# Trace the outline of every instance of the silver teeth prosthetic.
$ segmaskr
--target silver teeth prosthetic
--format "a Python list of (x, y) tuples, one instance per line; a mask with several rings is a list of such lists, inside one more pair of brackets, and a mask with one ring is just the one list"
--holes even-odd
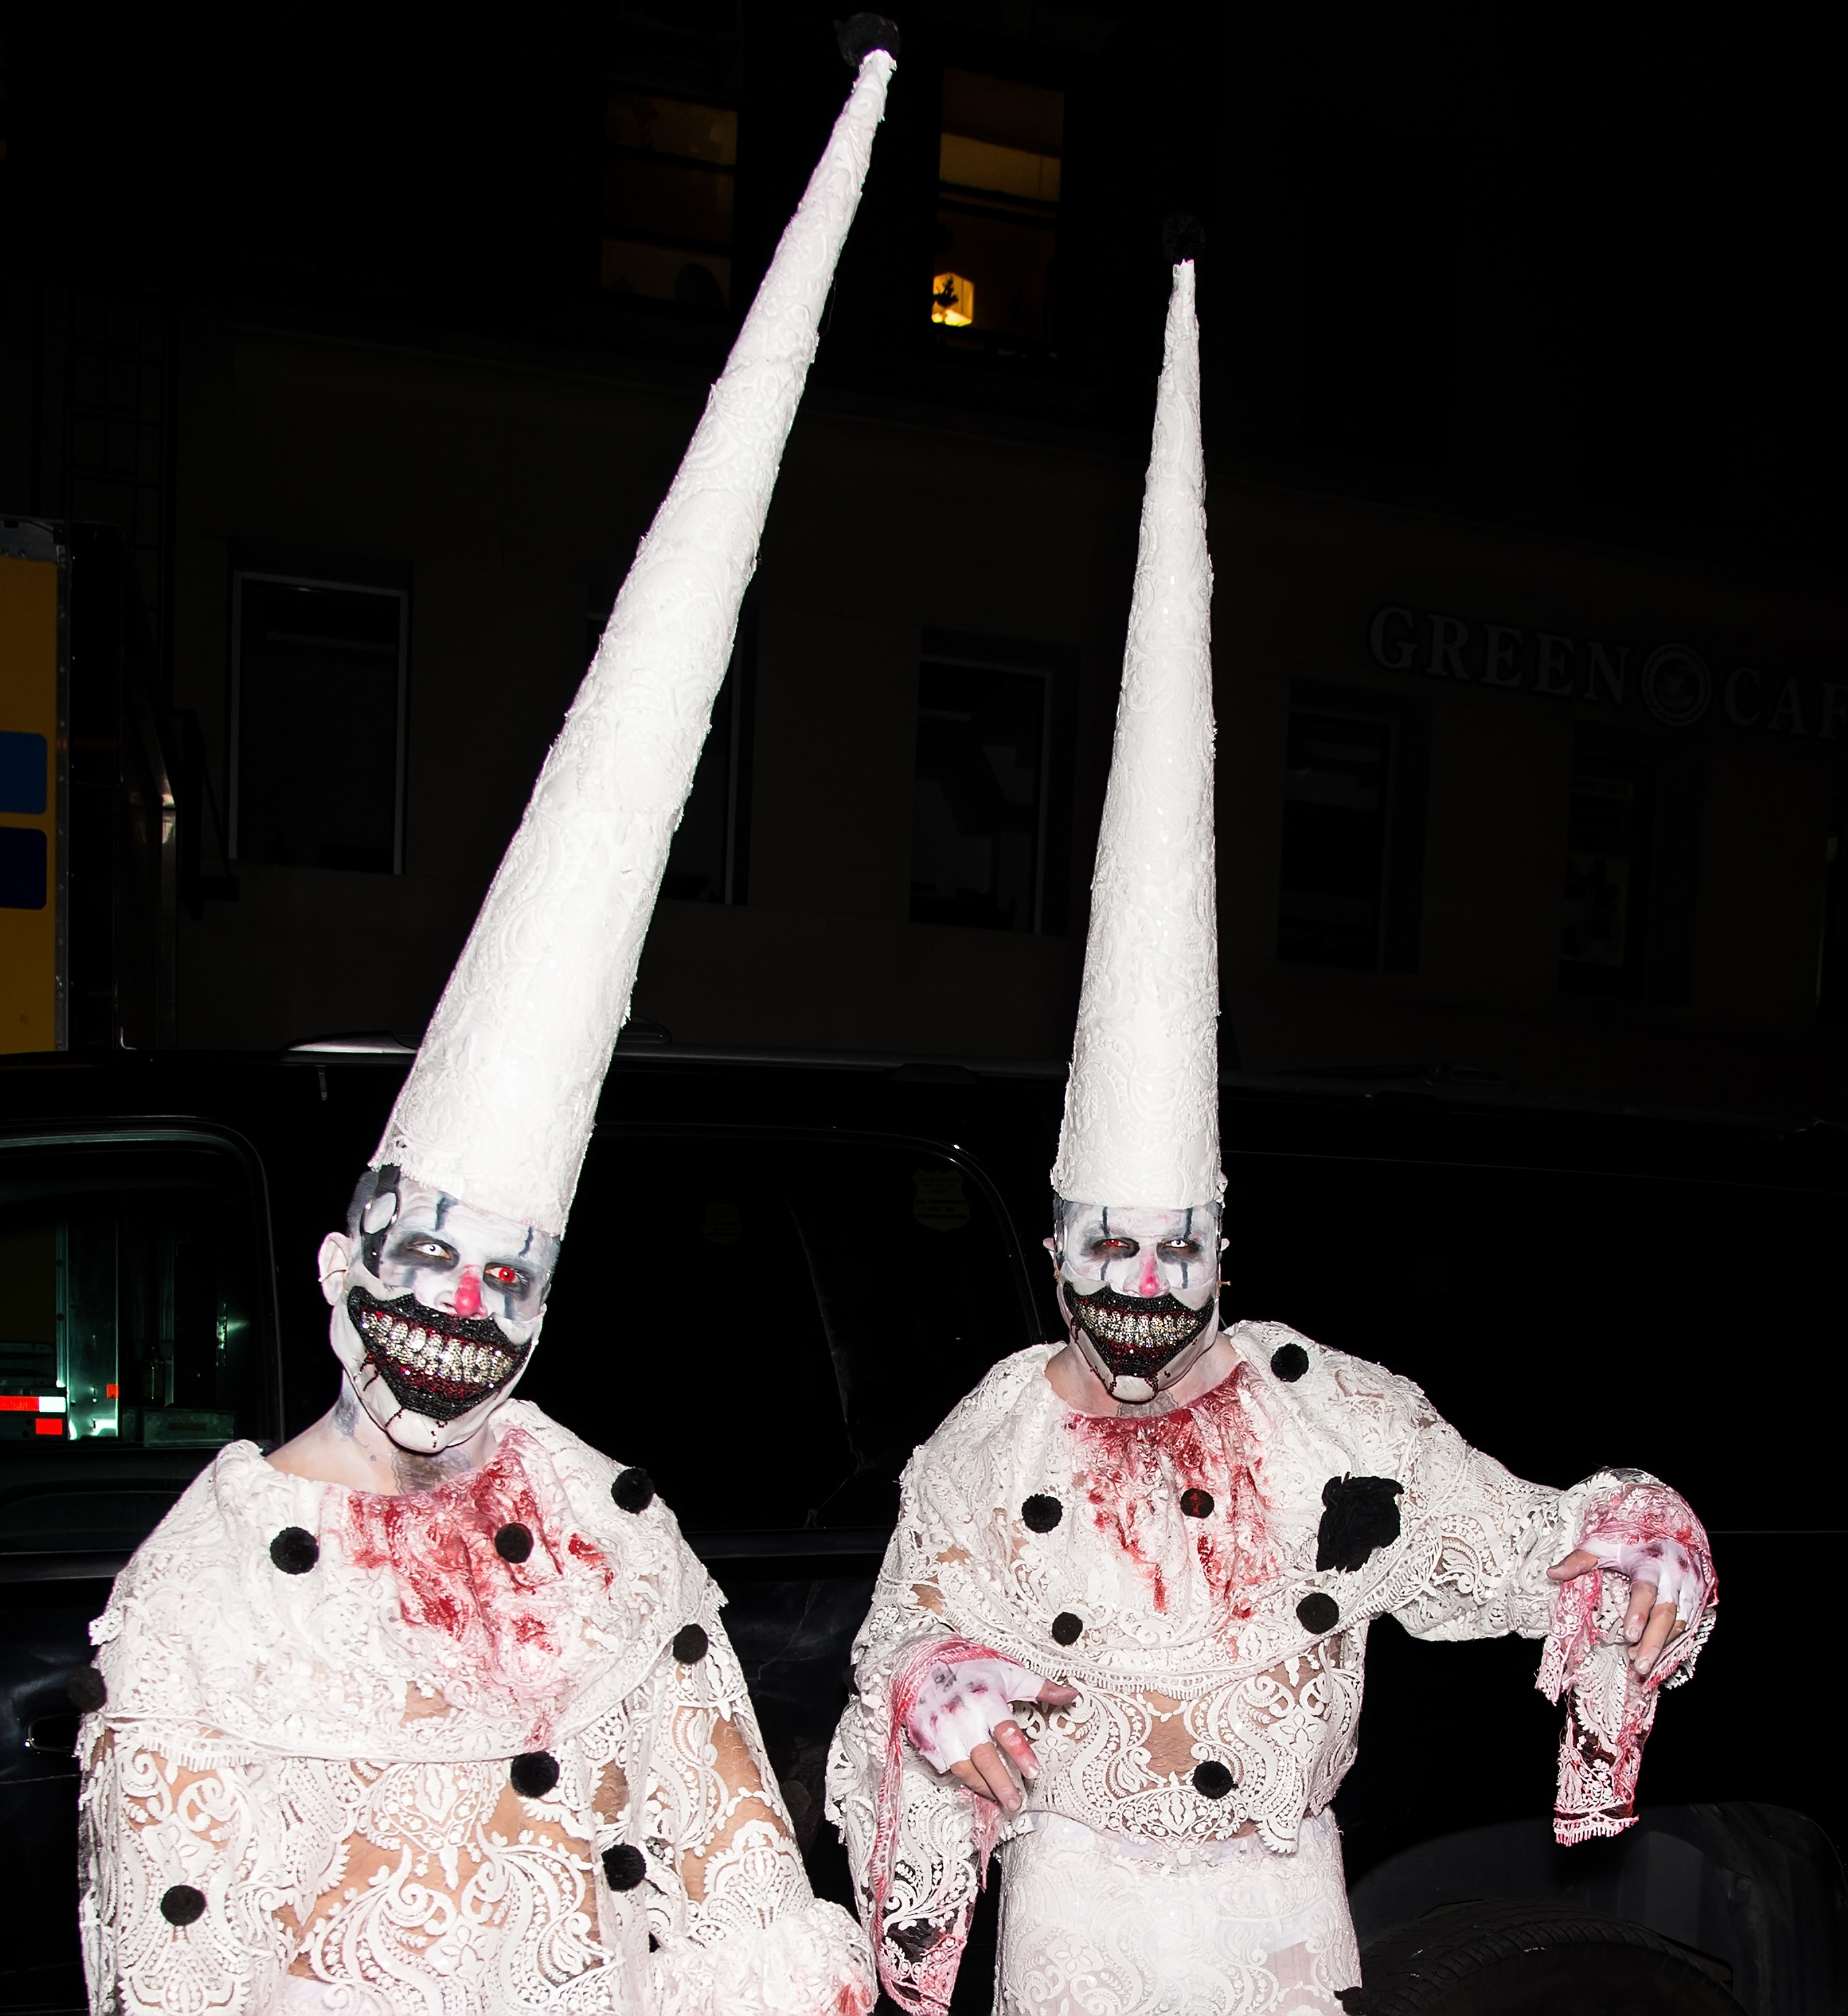
[(1102, 1340), (1138, 1351), (1161, 1351), (1190, 1339), (1201, 1327), (1198, 1313), (1190, 1310), (1152, 1315), (1129, 1312), (1107, 1306), (1086, 1309), (1086, 1327)]
[(488, 1390), (510, 1377), (517, 1361), (513, 1352), (453, 1338), (373, 1309), (362, 1314), (360, 1327), (369, 1341), (410, 1373)]

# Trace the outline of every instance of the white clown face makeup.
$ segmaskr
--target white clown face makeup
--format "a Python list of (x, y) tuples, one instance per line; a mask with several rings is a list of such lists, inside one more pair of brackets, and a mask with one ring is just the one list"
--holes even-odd
[(350, 1231), (330, 1234), (321, 1250), (322, 1288), (333, 1309), (330, 1337), (362, 1405), (400, 1448), (429, 1455), (467, 1440), (510, 1391), (527, 1363), (540, 1328), (560, 1242), (552, 1235), (488, 1212), (387, 1168), (369, 1173), (356, 1196)]
[(1122, 1207), (1055, 1198), (1055, 1233), (1046, 1243), (1057, 1267), (1060, 1298), (1074, 1344), (1114, 1399), (1129, 1405), (1147, 1402), (1181, 1378), (1209, 1348), (1217, 1332), (1220, 1214), (1218, 1205), (1186, 1208)]

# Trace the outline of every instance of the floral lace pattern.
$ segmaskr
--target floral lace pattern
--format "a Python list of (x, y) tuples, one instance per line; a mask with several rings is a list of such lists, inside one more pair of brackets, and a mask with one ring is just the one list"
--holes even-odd
[[(1560, 1586), (1536, 1685), (1554, 1702), (1569, 1695), (1561, 1748), (1554, 1833), (1562, 1845), (1617, 1834), (1635, 1823), (1634, 1801), (1644, 1742), (1653, 1724), (1660, 1691), (1683, 1683), (1713, 1626), (1712, 1606), (1669, 1647), (1646, 1680), (1638, 1682), (1625, 1658), (1620, 1627), (1629, 1602), (1630, 1582), (1598, 1569)], [(1710, 1592), (1717, 1586), (1705, 1528), (1680, 1498), (1639, 1472), (1623, 1472), (1590, 1502), (1587, 1528), (1639, 1543), (1671, 1537), (1691, 1553)]]
[(1083, 985), (1053, 1186), (1062, 1197), (1155, 1206), (1205, 1204), (1223, 1194), (1218, 1132), (1218, 973), (1214, 829), (1211, 564), (1207, 547), (1194, 264), (1174, 267), (1111, 767), (1097, 847)]
[[(974, 1798), (906, 1751), (892, 1769), (891, 1719), (898, 1679), (931, 1638), (952, 1632), (1079, 1690), (1071, 1708), (1021, 1713), (1042, 1764), (1025, 1814), (1000, 1827), (1003, 1839), (1053, 1813), (1105, 1835), (1207, 1849), (1247, 1831), (1270, 1851), (1295, 1852), (1306, 1817), (1323, 1813), (1353, 1760), (1369, 1620), (1389, 1613), (1414, 1636), (1437, 1640), (1554, 1632), (1548, 1665), (1573, 1692), (1581, 1736), (1620, 1748), (1623, 1705), (1598, 1689), (1609, 1647), (1589, 1655), (1616, 1592), (1577, 1640), (1554, 1629), (1561, 1600), (1545, 1573), (1623, 1492), (1648, 1486), (1685, 1526), (1692, 1514), (1652, 1480), (1606, 1473), (1565, 1492), (1524, 1482), (1463, 1442), (1410, 1382), (1270, 1323), (1243, 1323), (1231, 1333), (1241, 1370), (1192, 1409), (1111, 1422), (1108, 1438), (1063, 1406), (1043, 1374), (1056, 1346), (1035, 1347), (1002, 1363), (955, 1411), (906, 1470), (898, 1524), (856, 1651), (858, 1694), (843, 1718), (830, 1761), (830, 1812), (841, 1826), (888, 1988), (900, 2000), (924, 1985), (917, 1956), (931, 1953), (931, 1986), (951, 1977), (981, 1858)], [(1326, 1484), (1356, 1476), (1397, 1481), (1400, 1532), (1351, 1569), (1316, 1567)], [(1028, 1526), (1021, 1508), (1032, 1496), (1056, 1500), (1061, 1515), (1048, 1532)], [(1272, 1371), (1270, 1359), (1285, 1345), (1302, 1348), (1309, 1369), (1293, 1382)], [(1677, 1671), (1688, 1670), (1709, 1628), (1710, 1612), (1677, 1649)]]
[[(614, 1467), (525, 1404), (512, 1402), (494, 1460), (441, 1490), (391, 1500), (283, 1476), (245, 1444), (225, 1450), (129, 1564), (93, 1631), (110, 1698), (81, 1729), (82, 1924), (93, 2008), (126, 2015), (369, 2007), (369, 1995), (397, 2016), (492, 2016), (513, 2011), (784, 2011), (859, 2016), (871, 2003), (863, 1935), (844, 1912), (812, 1899), (709, 1582), (660, 1505), (631, 1516), (610, 1501)], [(284, 1575), (269, 1558), (268, 1540), (286, 1524), (319, 1533), (320, 1558), (307, 1574)], [(535, 1537), (531, 1557), (515, 1564), (475, 1543), (512, 1509)], [(373, 1671), (342, 1675), (330, 1660), (352, 1647), (370, 1653)], [(672, 1640), (692, 1624), (704, 1637), (699, 1657), (678, 1657)], [(191, 1917), (162, 1910), (178, 1885), (198, 1895)], [(621, 1890), (605, 1878), (609, 1851), (629, 1856)]]
[(1217, 1856), (1147, 1857), (1118, 1838), (1100, 1835), (1053, 1816), (1007, 1846), (998, 1952), (997, 2016), (1331, 2016), (1342, 2011), (1339, 1992), (1360, 1982), (1359, 1958), (1343, 1882), (1338, 1833), (1329, 1814), (1308, 1821), (1297, 1854), (1277, 1857), (1248, 1838)]

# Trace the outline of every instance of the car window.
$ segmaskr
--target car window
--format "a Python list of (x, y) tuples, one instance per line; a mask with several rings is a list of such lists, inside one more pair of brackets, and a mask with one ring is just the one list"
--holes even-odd
[(611, 1127), (598, 1130), (581, 1179), (539, 1347), (521, 1391), (600, 1449), (646, 1467), (689, 1528), (873, 1525), (895, 1516), (897, 1474), (912, 1450), (996, 1359), (1034, 1339), (1013, 1237), (981, 1172), (956, 1154), (875, 1136)]
[(75, 1446), (207, 1450), (238, 1438), (274, 1438), (273, 1322), (263, 1320), (270, 1268), (267, 1222), (257, 1173), (232, 1144), (203, 1134), (154, 1132), (0, 1139), (0, 1436), (19, 1457), (23, 1443), (49, 1453)]

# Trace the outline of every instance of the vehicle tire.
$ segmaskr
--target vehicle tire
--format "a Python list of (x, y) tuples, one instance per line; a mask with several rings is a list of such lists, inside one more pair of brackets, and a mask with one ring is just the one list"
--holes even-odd
[(1721, 1984), (1681, 1949), (1638, 1924), (1575, 1909), (1514, 1900), (1450, 1906), (1376, 1940), (1363, 1957), (1363, 1986), (1342, 1998), (1353, 2016), (1742, 2016), (1741, 2006)]

